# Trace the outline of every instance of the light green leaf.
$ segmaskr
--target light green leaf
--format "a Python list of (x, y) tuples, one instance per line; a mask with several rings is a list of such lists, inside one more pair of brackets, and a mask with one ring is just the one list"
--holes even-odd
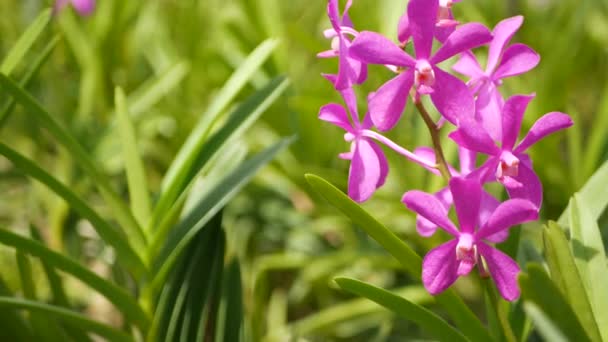
[(108, 326), (89, 319), (82, 315), (76, 312), (62, 308), (33, 301), (8, 297), (0, 297), (0, 307), (16, 309), (24, 309), (49, 315), (55, 317), (68, 324), (80, 327), (94, 333), (111, 341), (126, 342), (130, 342), (134, 340), (131, 337), (125, 333)]
[(528, 263), (528, 274), (521, 273), (518, 280), (521, 289), (523, 298), (527, 302), (531, 302), (538, 306), (547, 316), (552, 321), (561, 328), (562, 332), (572, 341), (583, 342), (591, 341), (581, 324), (577, 316), (572, 309), (565, 297), (544, 270), (542, 266), (534, 263)]
[[(421, 259), (411, 248), (346, 195), (322, 178), (308, 173), (306, 179), (310, 185), (330, 203), (341, 211), (398, 260), (413, 277), (420, 279), (421, 275)], [(435, 299), (446, 309), (460, 330), (469, 338), (474, 341), (486, 341), (491, 340), (489, 333), (476, 316), (452, 290), (448, 289)]]
[[(590, 178), (584, 186), (579, 190), (579, 205), (586, 207), (593, 220), (598, 220), (608, 204), (608, 196), (605, 195), (604, 187), (608, 182), (608, 161), (606, 161)], [(563, 227), (569, 227), (569, 206), (561, 215), (558, 221), (559, 225)]]
[(141, 226), (145, 226), (150, 218), (150, 206), (148, 189), (143, 161), (138, 150), (135, 130), (130, 118), (127, 107), (124, 93), (120, 87), (115, 88), (115, 104), (118, 124), (123, 154), (123, 160), (127, 175), (127, 180), (131, 202), (131, 210)]
[(537, 329), (539, 333), (544, 339), (545, 341), (558, 342), (567, 342), (568, 340), (556, 325), (552, 322), (550, 318), (546, 316), (540, 308), (536, 305), (530, 302), (524, 303), (524, 309), (527, 315), (531, 318)]
[(51, 9), (47, 9), (42, 12), (21, 36), (16, 43), (3, 60), (0, 66), (0, 73), (8, 75), (12, 73), (17, 64), (22, 61), (29, 50), (42, 33), (49, 22), (51, 17)]
[(421, 327), (428, 333), (443, 341), (469, 341), (466, 337), (444, 320), (431, 311), (402, 297), (400, 297), (386, 290), (353, 279), (345, 278), (336, 278), (335, 281), (341, 288), (349, 292), (369, 299), (387, 308), (402, 317), (412, 321)]
[(135, 276), (140, 276), (146, 269), (140, 258), (127, 242), (123, 235), (102, 218), (79, 197), (75, 194), (67, 187), (31, 161), (2, 143), (0, 143), (0, 155), (2, 155), (11, 161), (13, 165), (22, 171), (27, 175), (37, 180), (46, 186), (67, 202), (70, 206), (84, 218), (88, 220), (96, 231), (105, 242), (114, 247), (119, 257), (119, 262), (124, 263)]
[(579, 195), (576, 193), (569, 203), (570, 213), (571, 236), (570, 245), (577, 268), (579, 272), (589, 300), (592, 309), (596, 324), (599, 329), (603, 341), (608, 341), (608, 267), (606, 263), (606, 256), (601, 234), (597, 223), (589, 212), (585, 206), (579, 205)]
[(31, 115), (59, 141), (72, 155), (77, 164), (81, 166), (97, 187), (126, 233), (129, 240), (136, 251), (143, 251), (146, 245), (145, 240), (145, 235), (128, 209), (124, 204), (122, 199), (112, 188), (109, 179), (104, 175), (100, 171), (90, 156), (69, 132), (60, 125), (33, 97), (6, 76), (0, 73), (0, 86), (9, 93), (24, 107), (25, 111)]
[(543, 231), (543, 240), (545, 248), (545, 255), (551, 273), (551, 277), (565, 296), (586, 332), (589, 337), (594, 341), (600, 341), (600, 335), (598, 327), (594, 318), (590, 302), (575, 264), (574, 259), (570, 250), (568, 241), (562, 229), (555, 223), (550, 221)]
[(35, 241), (18, 235), (4, 229), (0, 229), (0, 243), (9, 246), (13, 247), (22, 252), (26, 253), (44, 260), (54, 267), (72, 275), (104, 296), (122, 312), (128, 320), (133, 321), (145, 332), (148, 325), (148, 318), (144, 311), (138, 305), (134, 298), (123, 289), (107, 281), (73, 260), (63, 255), (49, 249), (45, 246)]

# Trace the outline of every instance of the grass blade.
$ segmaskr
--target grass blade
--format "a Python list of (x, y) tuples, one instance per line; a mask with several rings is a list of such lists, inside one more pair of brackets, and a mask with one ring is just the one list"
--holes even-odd
[(68, 188), (34, 163), (17, 152), (0, 142), (0, 153), (26, 174), (42, 183), (67, 202), (73, 209), (90, 222), (96, 231), (105, 242), (115, 248), (116, 252), (119, 256), (119, 260), (124, 263), (133, 273), (136, 277), (141, 275), (146, 269), (140, 258), (126, 241), (125, 237), (102, 218), (79, 197)]
[(133, 298), (123, 289), (115, 285), (100, 277), (75, 261), (63, 255), (49, 249), (45, 246), (37, 242), (8, 231), (4, 229), (0, 229), (0, 243), (6, 245), (44, 260), (56, 268), (70, 274), (97, 291), (104, 296), (118, 308), (122, 312), (128, 320), (132, 321), (145, 331), (148, 325), (148, 317)]
[(369, 299), (381, 305), (394, 312), (398, 315), (414, 322), (426, 331), (437, 338), (442, 341), (469, 341), (466, 337), (444, 320), (429, 310), (404, 298), (383, 289), (349, 278), (338, 278), (334, 280), (341, 288), (349, 292)]
[(94, 333), (111, 341), (126, 342), (130, 342), (134, 340), (131, 337), (125, 333), (108, 326), (89, 319), (82, 315), (73, 311), (62, 308), (33, 301), (7, 297), (0, 297), (0, 307), (29, 310), (33, 312), (40, 312), (57, 318), (68, 324), (78, 326)]
[(140, 251), (144, 250), (146, 244), (144, 234), (140, 227), (118, 194), (113, 190), (107, 177), (102, 174), (89, 155), (67, 130), (60, 126), (56, 120), (29, 94), (5, 75), (0, 73), (0, 85), (16, 99), (24, 108), (28, 112), (60, 142), (72, 155), (77, 162), (91, 178), (112, 210), (121, 226), (125, 231), (129, 240), (136, 250)]
[(557, 326), (544, 314), (540, 308), (534, 304), (529, 302), (524, 304), (524, 309), (526, 313), (532, 320), (536, 326), (539, 333), (544, 339), (545, 341), (560, 342), (567, 342), (568, 340)]
[[(240, 267), (238, 259), (234, 258), (228, 264), (223, 281), (222, 290), (222, 298), (220, 304), (215, 332), (215, 342), (238, 342), (240, 339), (243, 319), (242, 281)], [(196, 336), (201, 338), (201, 335)]]
[[(608, 161), (606, 161), (593, 175), (579, 191), (579, 204), (587, 208), (593, 220), (598, 220), (608, 204), (608, 196), (606, 196), (604, 190), (605, 184), (608, 184)], [(561, 227), (569, 227), (569, 205), (559, 218), (558, 223)]]
[[(5, 341), (31, 341), (35, 339), (33, 331), (19, 312), (15, 310), (7, 309), (5, 310), (0, 310), (0, 340)], [(14, 295), (7, 287), (3, 279), (0, 277), (0, 296), (8, 297)]]
[(120, 87), (115, 88), (115, 104), (120, 137), (122, 142), (123, 160), (127, 175), (127, 180), (131, 202), (131, 207), (133, 214), (141, 226), (145, 226), (150, 218), (150, 206), (148, 189), (144, 169), (144, 164), (138, 151), (135, 129), (131, 121), (128, 111), (124, 93)]
[(23, 60), (25, 55), (42, 33), (49, 22), (51, 17), (51, 9), (46, 9), (41, 13), (20, 37), (16, 43), (6, 56), (0, 65), (0, 73), (8, 75), (12, 72), (19, 62)]

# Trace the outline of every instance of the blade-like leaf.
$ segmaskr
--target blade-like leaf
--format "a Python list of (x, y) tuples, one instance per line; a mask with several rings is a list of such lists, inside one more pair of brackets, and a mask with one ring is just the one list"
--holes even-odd
[(131, 121), (128, 111), (124, 93), (120, 87), (115, 88), (115, 102), (117, 118), (123, 154), (123, 160), (127, 175), (127, 180), (131, 202), (131, 207), (133, 214), (141, 226), (145, 227), (150, 217), (150, 206), (148, 189), (146, 181), (146, 175), (144, 169), (144, 164), (138, 151), (135, 129)]
[(591, 341), (565, 297), (549, 277), (541, 266), (533, 263), (528, 263), (528, 274), (521, 273), (519, 277), (519, 282), (523, 297), (526, 302), (532, 302), (540, 308), (550, 320), (560, 327), (562, 332), (572, 341)]
[(568, 241), (562, 229), (555, 223), (550, 221), (543, 231), (543, 237), (546, 259), (551, 273), (551, 277), (565, 296), (586, 332), (589, 337), (594, 341), (600, 341), (600, 335), (598, 327), (594, 318), (591, 305), (573, 258)]
[(164, 282), (168, 273), (174, 266), (175, 262), (185, 247), (198, 232), (253, 176), (257, 171), (294, 140), (294, 137), (287, 138), (268, 148), (242, 164), (230, 173), (211, 190), (194, 205), (193, 209), (178, 223), (171, 233), (154, 263), (154, 269), (158, 270), (148, 289), (150, 295), (156, 292)]
[(131, 243), (134, 247), (136, 251), (143, 251), (146, 245), (144, 233), (118, 194), (113, 190), (107, 177), (102, 174), (89, 155), (68, 131), (59, 125), (57, 121), (29, 94), (16, 84), (4, 74), (0, 74), (0, 85), (4, 90), (8, 92), (24, 107), (25, 111), (31, 115), (45, 128), (69, 151), (80, 166), (85, 170), (97, 187), (126, 233)]
[(35, 312), (43, 313), (57, 318), (69, 324), (81, 327), (102, 337), (104, 337), (111, 341), (122, 341), (129, 342), (133, 340), (128, 334), (92, 320), (76, 312), (62, 308), (33, 301), (7, 297), (0, 297), (0, 307), (19, 309), (26, 309)]
[(234, 258), (227, 266), (223, 282), (223, 287), (222, 297), (217, 319), (215, 341), (218, 342), (238, 342), (240, 339), (241, 325), (243, 321), (243, 310), (242, 287), (241, 273), (238, 259)]
[[(35, 339), (34, 334), (31, 327), (17, 310), (4, 309), (0, 311), (0, 340), (5, 341), (30, 341)], [(3, 279), (0, 277), (0, 296), (6, 297), (15, 296), (7, 287)]]
[(367, 298), (387, 308), (402, 317), (412, 321), (421, 327), (427, 332), (442, 341), (470, 341), (457, 330), (431, 311), (404, 298), (383, 289), (353, 279), (345, 278), (338, 278), (334, 281), (343, 289), (354, 294)]
[(49, 249), (45, 246), (37, 242), (10, 232), (5, 229), (0, 229), (0, 243), (9, 246), (16, 248), (18, 250), (44, 260), (54, 267), (72, 275), (100, 293), (116, 306), (125, 316), (129, 320), (134, 322), (145, 331), (148, 325), (148, 317), (135, 300), (123, 289), (107, 281), (73, 260), (63, 255)]
[[(579, 190), (579, 205), (586, 207), (593, 220), (598, 220), (608, 204), (608, 196), (605, 195), (604, 187), (608, 182), (608, 161), (606, 161), (590, 178), (584, 186)], [(563, 227), (569, 227), (569, 206), (561, 215), (558, 221), (559, 225)]]
[(51, 9), (45, 9), (34, 21), (20, 37), (16, 43), (3, 60), (0, 66), (0, 73), (7, 75), (11, 73), (18, 63), (22, 61), (25, 55), (41, 34), (46, 26), (49, 22), (51, 17)]
[(608, 266), (606, 262), (606, 256), (601, 234), (596, 221), (594, 220), (586, 207), (579, 205), (579, 195), (575, 194), (570, 203), (570, 217), (571, 237), (570, 244), (576, 265), (580, 275), (593, 312), (596, 324), (599, 329), (603, 341), (608, 341)]
[[(245, 131), (283, 92), (290, 82), (284, 77), (279, 77), (270, 82), (267, 86), (257, 92), (235, 110), (224, 125), (207, 140), (204, 136), (199, 136), (200, 132), (195, 129), (191, 134), (182, 149), (187, 149), (190, 153), (181, 158), (179, 153), (166, 174), (167, 180), (163, 182), (162, 192), (154, 211), (151, 223), (155, 226), (170, 209), (182, 193), (186, 189), (203, 166), (226, 144), (230, 142), (232, 138), (237, 137)], [(164, 240), (166, 232), (159, 232), (154, 240)], [(196, 146), (187, 146), (192, 139), (196, 139)]]
[(77, 212), (89, 221), (93, 227), (103, 240), (114, 248), (119, 257), (119, 262), (123, 262), (134, 275), (139, 276), (145, 271), (145, 267), (139, 256), (135, 252), (127, 242), (123, 235), (102, 218), (79, 197), (75, 194), (67, 187), (31, 161), (2, 143), (0, 143), (0, 153), (26, 174), (42, 183), (63, 199)]
[[(353, 222), (381, 245), (402, 264), (412, 277), (420, 279), (421, 275), (421, 259), (411, 248), (346, 195), (322, 178), (308, 173), (305, 177), (309, 184), (331, 204), (350, 218)], [(470, 339), (474, 341), (486, 341), (491, 340), (489, 333), (479, 320), (456, 294), (449, 289), (435, 299), (447, 310), (459, 329)]]
[(524, 309), (527, 315), (531, 318), (535, 325), (539, 333), (544, 339), (545, 341), (558, 342), (567, 342), (568, 340), (561, 331), (543, 312), (539, 307), (532, 303), (528, 302), (524, 304)]

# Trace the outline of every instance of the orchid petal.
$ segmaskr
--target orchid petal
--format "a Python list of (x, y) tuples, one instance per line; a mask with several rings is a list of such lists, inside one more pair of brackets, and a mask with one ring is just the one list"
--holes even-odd
[(502, 141), (502, 115), (501, 115), (503, 103), (504, 101), (500, 92), (493, 82), (484, 82), (480, 89), (475, 103), (477, 112), (476, 113), (479, 121), (484, 128), (493, 140), (498, 141)]
[[(500, 202), (487, 192), (483, 191), (482, 193), (479, 217), (478, 227), (484, 226), (485, 224), (492, 215), (496, 209), (500, 204)], [(485, 236), (485, 240), (495, 243), (499, 243), (503, 242), (507, 239), (509, 234), (508, 230), (503, 230), (493, 234), (486, 237)]]
[(401, 201), (406, 205), (406, 207), (427, 219), (455, 237), (459, 235), (459, 233), (456, 227), (449, 219), (447, 215), (447, 211), (442, 203), (433, 195), (421, 191), (413, 190), (405, 193)]
[(339, 38), (340, 49), (339, 52), (339, 59), (338, 72), (337, 79), (335, 83), (335, 89), (340, 90), (351, 88), (359, 76), (357, 71), (360, 70), (360, 62), (348, 56), (348, 47), (345, 39), (341, 35)]
[[(416, 226), (418, 234), (424, 237), (429, 237), (434, 234), (438, 227), (437, 225), (420, 215), (417, 215), (416, 222)], [(448, 216), (449, 208), (452, 202), (452, 196), (450, 191), (448, 187), (445, 187), (433, 195), (439, 200), (445, 210), (445, 215)]]
[(395, 77), (384, 84), (378, 90), (369, 100), (369, 109), (371, 114), (371, 118), (375, 126), (381, 131), (385, 131), (393, 128), (400, 118), (405, 107), (410, 90), (414, 81), (414, 72), (410, 69)]
[(476, 58), (474, 54), (469, 51), (466, 51), (461, 54), (460, 58), (452, 67), (453, 70), (459, 73), (467, 76), (471, 78), (476, 78), (482, 76), (484, 73)]
[(517, 198), (515, 199), (510, 199), (500, 204), (495, 210), (482, 228), (477, 232), (476, 237), (479, 239), (483, 239), (498, 232), (507, 230), (522, 223), (538, 219), (538, 207), (533, 203), (524, 199)]
[[(435, 153), (433, 149), (429, 147), (418, 147), (412, 152), (416, 155), (422, 159), (427, 161), (427, 164), (432, 165), (432, 164), (436, 164), (436, 158)], [(423, 167), (432, 173), (436, 175), (440, 175), (440, 171), (436, 168), (429, 167), (426, 165), (422, 165)]]
[(522, 153), (532, 145), (546, 136), (557, 131), (567, 128), (573, 125), (572, 119), (566, 114), (559, 112), (551, 112), (546, 114), (536, 121), (528, 133), (516, 148), (514, 153)]
[(501, 60), (500, 64), (494, 74), (495, 80), (522, 74), (536, 67), (540, 61), (540, 55), (529, 47), (523, 44), (514, 44), (505, 51)]
[(467, 175), (475, 169), (476, 165), (476, 152), (470, 150), (460, 146), (459, 145), (458, 149), (460, 164), (460, 173), (463, 175)]
[(80, 15), (88, 15), (92, 13), (95, 9), (96, 4), (95, 0), (71, 0), (71, 2), (73, 6)]
[(486, 262), (491, 276), (493, 279), (502, 297), (509, 301), (515, 301), (520, 295), (520, 291), (517, 282), (517, 276), (520, 271), (518, 264), (506, 254), (482, 242), (477, 244), (478, 252), (482, 255)]
[(430, 60), (432, 64), (437, 64), (457, 54), (468, 50), (475, 47), (480, 46), (491, 41), (492, 40), (492, 36), (489, 30), (481, 24), (477, 23), (469, 23), (459, 27), (449, 36), (441, 47)]
[(482, 190), (481, 185), (478, 181), (459, 177), (455, 177), (450, 180), (449, 185), (459, 223), (461, 233), (474, 233), (477, 221), (478, 221), (481, 197)]
[(518, 175), (514, 178), (516, 182), (522, 184), (518, 186), (512, 186), (506, 185), (505, 187), (511, 198), (519, 198), (531, 201), (536, 207), (540, 208), (542, 201), (542, 183), (532, 168), (532, 165), (526, 155), (518, 155), (521, 161), (518, 167)]
[(426, 256), (424, 257), (422, 265), (422, 281), (427, 291), (433, 295), (439, 294), (453, 284), (458, 278), (457, 272), (458, 266), (455, 249), (457, 244), (457, 240), (452, 240), (443, 244), (442, 244), (428, 252)]
[(474, 113), (474, 100), (473, 96), (465, 84), (459, 79), (452, 75), (447, 73), (436, 67), (433, 68), (435, 76), (435, 83), (433, 86), (434, 92), (430, 95), (433, 103), (441, 115), (447, 120), (453, 124), (457, 124), (460, 118), (465, 117), (473, 117)]
[(433, 38), (438, 10), (438, 1), (434, 0), (410, 0), (408, 4), (408, 15), (409, 27), (414, 43), (414, 47), (417, 59), (427, 59), (431, 52), (433, 42)]
[(327, 14), (329, 19), (332, 26), (336, 32), (340, 32), (341, 20), (339, 11), (339, 7), (338, 0), (329, 0), (327, 6)]
[(319, 119), (330, 123), (342, 128), (348, 132), (353, 132), (353, 130), (347, 114), (344, 108), (338, 104), (330, 103), (320, 108), (319, 115)]
[(495, 27), (492, 33), (494, 37), (490, 45), (488, 55), (488, 59), (486, 71), (491, 72), (495, 69), (505, 47), (518, 29), (519, 29), (523, 22), (523, 16), (515, 16), (501, 21)]
[(416, 62), (413, 58), (387, 38), (377, 33), (368, 31), (362, 31), (354, 40), (349, 49), (349, 53), (352, 58), (370, 64), (383, 64), (414, 67)]
[(506, 101), (503, 107), (502, 114), (503, 137), (502, 140), (502, 148), (506, 150), (512, 150), (514, 145), (517, 140), (521, 126), (523, 116), (529, 103), (536, 95), (532, 94), (530, 95), (519, 95), (513, 96)]
[(398, 38), (399, 42), (404, 43), (411, 37), (411, 32), (409, 26), (409, 20), (407, 12), (405, 12), (400, 18), (398, 24)]
[(355, 142), (356, 144), (349, 172), (348, 190), (348, 194), (354, 201), (363, 202), (367, 200), (376, 190), (381, 179), (381, 163), (376, 152), (367, 139), (360, 139)]
[(380, 171), (380, 176), (376, 184), (376, 188), (380, 188), (385, 183), (387, 175), (389, 170), (388, 163), (387, 159), (381, 147), (375, 142), (368, 140), (369, 143), (377, 157), (379, 165)]
[(492, 139), (481, 125), (471, 118), (462, 119), (458, 124), (458, 129), (455, 131), (449, 134), (449, 137), (459, 145), (468, 149), (479, 152), (491, 155), (498, 155), (501, 150), (497, 147)]

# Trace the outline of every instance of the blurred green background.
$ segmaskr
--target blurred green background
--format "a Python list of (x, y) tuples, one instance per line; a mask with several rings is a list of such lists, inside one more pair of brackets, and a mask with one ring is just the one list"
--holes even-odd
[[(140, 151), (144, 157), (150, 189), (158, 191), (161, 178), (192, 127), (236, 67), (258, 44), (270, 37), (281, 41), (271, 58), (237, 98), (242, 99), (276, 75), (286, 74), (292, 87), (243, 138), (248, 151), (258, 151), (280, 137), (294, 133), (300, 138), (272, 164), (262, 170), (251, 184), (228, 206), (225, 215), (229, 252), (242, 262), (247, 326), (252, 338), (278, 342), (301, 336), (310, 340), (395, 340), (424, 335), (411, 324), (395, 318), (374, 305), (339, 292), (330, 280), (337, 275), (348, 275), (388, 288), (401, 287), (420, 303), (430, 303), (429, 296), (405, 276), (397, 262), (309, 189), (302, 175), (315, 172), (345, 190), (349, 164), (336, 156), (348, 149), (340, 130), (317, 119), (318, 108), (329, 102), (340, 102), (339, 96), (319, 74), (336, 72), (337, 60), (319, 60), (314, 55), (330, 46), (321, 33), (328, 26), (325, 1), (235, 0), (100, 0), (93, 16), (79, 17), (70, 10), (55, 18), (45, 35), (47, 42), (58, 35), (59, 43), (28, 88), (79, 140), (112, 177), (121, 193), (127, 192), (119, 141), (114, 138), (113, 89), (116, 84), (125, 89), (136, 126)], [(526, 113), (525, 129), (547, 111), (563, 111), (575, 118), (575, 127), (537, 143), (530, 153), (544, 185), (544, 202), (541, 221), (558, 218), (572, 193), (579, 189), (606, 159), (608, 110), (608, 0), (520, 0), (504, 1), (466, 0), (454, 6), (456, 16), (461, 22), (478, 21), (492, 28), (500, 19), (523, 13), (526, 21), (512, 42), (526, 43), (541, 54), (541, 64), (528, 74), (504, 81), (504, 95), (535, 92), (537, 96)], [(0, 159), (0, 223), (16, 231), (25, 231), (30, 223), (41, 227), (50, 246), (75, 256), (103, 274), (113, 256), (91, 229), (51, 192), (15, 171), (9, 162)], [(410, 189), (436, 190), (442, 186), (442, 180), (388, 152), (391, 168), (387, 183), (364, 207), (422, 254), (442, 238), (422, 239), (416, 236), (413, 217), (400, 202), (401, 194)], [(45, 131), (38, 130), (19, 109), (0, 121), (0, 140), (34, 159), (94, 204), (100, 203), (89, 180), (80, 173), (74, 162)], [(357, 30), (374, 30), (395, 38), (397, 21), (407, 5), (405, 0), (355, 0), (350, 14)], [(38, 13), (51, 3), (39, 0), (0, 0), (0, 52), (3, 56)], [(407, 148), (431, 144), (425, 127), (408, 105), (404, 119), (389, 136)], [(111, 322), (111, 308), (85, 291), (75, 291), (85, 311), (102, 320)], [(384, 82), (391, 75), (380, 67), (371, 67), (369, 80), (360, 90), (360, 99)], [(473, 281), (460, 280), (456, 288), (475, 305), (479, 306)], [(1, 268), (15, 269), (12, 251), (0, 249)], [(12, 290), (19, 291), (18, 275), (1, 272)], [(455, 148), (444, 139), (448, 158), (455, 162)], [(23, 61), (14, 74), (25, 74), (32, 61)], [(529, 225), (524, 235), (534, 239), (536, 225)], [(159, 86), (153, 96), (143, 96), (151, 86)], [(38, 51), (47, 43), (39, 42)]]

